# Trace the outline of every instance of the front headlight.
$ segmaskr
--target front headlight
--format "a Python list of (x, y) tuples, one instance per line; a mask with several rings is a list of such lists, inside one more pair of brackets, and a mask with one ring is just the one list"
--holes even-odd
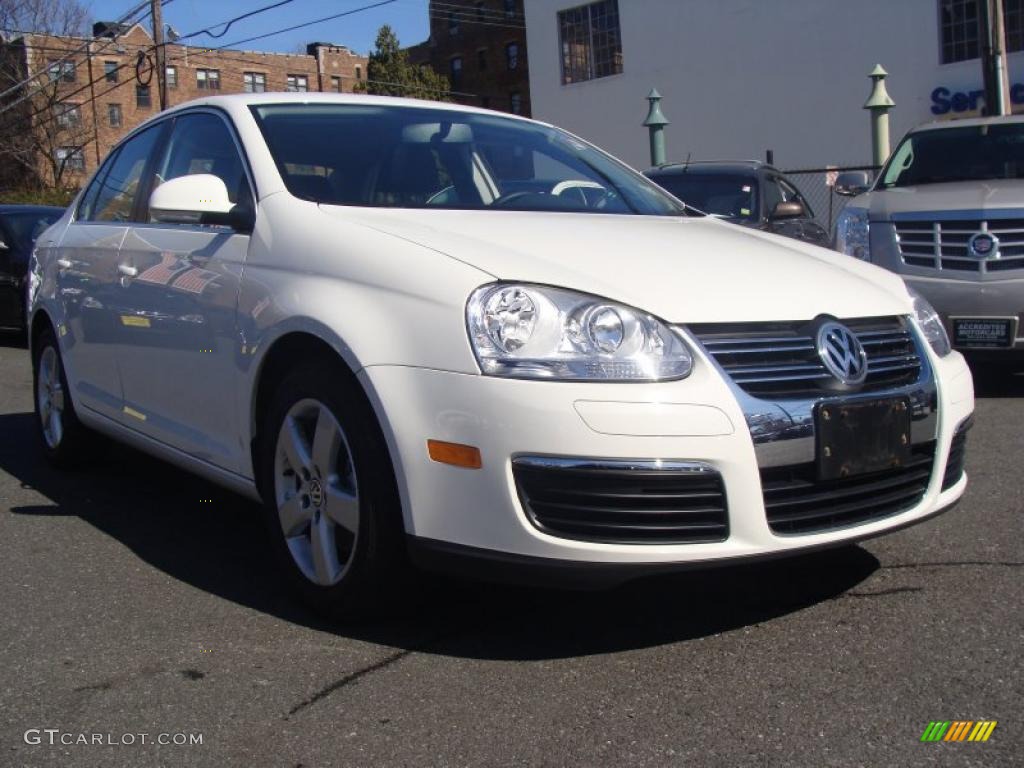
[(918, 325), (929, 344), (938, 356), (943, 357), (951, 353), (951, 347), (949, 339), (941, 319), (937, 312), (924, 297), (911, 287), (907, 286), (907, 290), (913, 300), (913, 308)]
[(854, 208), (847, 206), (837, 218), (835, 237), (835, 250), (862, 260), (870, 261), (869, 227), (868, 210), (861, 208)]
[(470, 298), (467, 307), (467, 323), (470, 340), (482, 371), (487, 375), (535, 379), (618, 381), (658, 381), (683, 378), (691, 373), (693, 358), (683, 341), (661, 321), (638, 310), (592, 296), (561, 289), (528, 284), (491, 284), (477, 289)]

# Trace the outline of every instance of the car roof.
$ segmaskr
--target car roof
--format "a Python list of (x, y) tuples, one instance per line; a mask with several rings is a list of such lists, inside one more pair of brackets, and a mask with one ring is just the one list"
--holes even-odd
[(6, 214), (23, 213), (36, 213), (43, 214), (52, 213), (63, 214), (66, 209), (60, 207), (29, 204), (0, 204), (0, 215)]
[(693, 161), (681, 163), (671, 163), (657, 166), (645, 171), (645, 175), (652, 177), (657, 176), (661, 177), (690, 174), (699, 175), (753, 175), (762, 170), (776, 171), (773, 167), (756, 160), (734, 160), (732, 161)]
[(1024, 114), (1015, 115), (973, 118), (938, 120), (925, 123), (918, 126), (911, 130), (911, 133), (956, 128), (984, 126), (985, 125), (1014, 124), (1024, 122)]

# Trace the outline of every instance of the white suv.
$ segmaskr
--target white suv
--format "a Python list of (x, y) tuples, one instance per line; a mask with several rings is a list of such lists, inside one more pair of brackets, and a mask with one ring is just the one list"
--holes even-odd
[(155, 117), (120, 142), (62, 219), (40, 238), (31, 273), (31, 340), (38, 416), (47, 454), (58, 464), (75, 460), (92, 430), (105, 433), (263, 502), (283, 572), (309, 603), (342, 614), (375, 598), (407, 555), (427, 566), (477, 565), (494, 576), (547, 582), (556, 579), (621, 580), (641, 573), (799, 551), (861, 539), (923, 520), (951, 506), (964, 493), (964, 433), (974, 406), (971, 375), (929, 306), (891, 273), (837, 253), (700, 217), (628, 167), (572, 135), (540, 123), (481, 110), (410, 100), (303, 93), (216, 97), (186, 104)]

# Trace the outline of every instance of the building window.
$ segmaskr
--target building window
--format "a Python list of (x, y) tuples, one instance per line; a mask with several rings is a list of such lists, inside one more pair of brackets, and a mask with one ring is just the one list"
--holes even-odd
[(516, 0), (504, 0), (504, 10), (506, 18), (513, 18), (516, 14)]
[(476, 10), (476, 17), (477, 21), (484, 21), (485, 16), (484, 11), (484, 2), (477, 2), (475, 6)]
[(479, 71), (486, 71), (487, 67), (487, 49), (481, 49), (477, 51), (477, 63)]
[(518, 68), (519, 58), (519, 44), (514, 42), (506, 45), (506, 54), (507, 68), (510, 70), (514, 70)]
[(460, 83), (463, 69), (463, 61), (462, 57), (458, 56), (450, 59), (450, 77), (452, 86), (457, 88)]
[(243, 72), (243, 84), (244, 92), (251, 93), (259, 93), (266, 92), (266, 74), (254, 72)]
[(287, 75), (286, 82), (286, 91), (293, 92), (304, 92), (308, 91), (308, 79), (306, 75)]
[(172, 89), (176, 89), (178, 86), (178, 81), (177, 68), (174, 66), (166, 66), (166, 80), (167, 88)]
[(151, 108), (151, 95), (149, 86), (141, 85), (136, 85), (136, 104), (137, 108)]
[(448, 35), (457, 35), (459, 31), (459, 22), (455, 12), (449, 11), (447, 15), (448, 29)]
[(121, 127), (122, 123), (122, 109), (121, 104), (108, 104), (108, 119), (110, 127), (115, 127), (113, 128)]
[(342, 93), (342, 80), (340, 76), (331, 76), (331, 89), (333, 92)]
[(76, 78), (76, 68), (74, 62), (51, 60), (47, 69), (50, 79), (54, 81), (75, 82)]
[(67, 130), (79, 127), (81, 124), (81, 114), (79, 105), (70, 103), (61, 103), (56, 106), (56, 121), (59, 128)]
[(942, 64), (978, 58), (980, 54), (980, 22), (978, 8), (978, 0), (940, 0), (940, 21), (942, 37)]
[(362, 79), (362, 71), (361, 66), (356, 65), (355, 70), (355, 77), (358, 81)]
[(106, 82), (116, 83), (119, 79), (119, 64), (115, 61), (104, 61), (104, 74)]
[(1006, 52), (1014, 52), (1024, 50), (1024, 0), (1003, 0)]
[(84, 155), (81, 148), (73, 147), (58, 147), (55, 152), (55, 156), (58, 164), (62, 166), (64, 170), (79, 171), (85, 171), (85, 166)]
[(522, 96), (520, 92), (514, 92), (510, 94), (509, 104), (510, 112), (517, 115), (522, 114)]
[(220, 90), (220, 75), (219, 70), (211, 69), (197, 69), (196, 73), (197, 81), (197, 89), (202, 90)]
[(603, 0), (599, 2), (558, 12), (558, 16), (562, 59), (562, 84), (585, 81), (621, 73), (623, 69), (623, 61), (617, 0)]

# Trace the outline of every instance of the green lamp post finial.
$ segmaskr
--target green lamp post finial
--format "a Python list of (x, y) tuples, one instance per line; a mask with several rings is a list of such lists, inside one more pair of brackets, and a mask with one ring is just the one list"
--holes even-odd
[(649, 102), (649, 110), (643, 125), (649, 129), (651, 165), (656, 166), (665, 164), (666, 160), (664, 129), (670, 123), (661, 110), (660, 104), (662, 97), (655, 87), (650, 92), (646, 98)]
[(873, 82), (871, 92), (863, 108), (869, 110), (871, 114), (873, 163), (878, 166), (882, 166), (890, 153), (889, 128), (889, 111), (896, 105), (886, 90), (885, 80), (889, 73), (878, 63), (868, 75)]

